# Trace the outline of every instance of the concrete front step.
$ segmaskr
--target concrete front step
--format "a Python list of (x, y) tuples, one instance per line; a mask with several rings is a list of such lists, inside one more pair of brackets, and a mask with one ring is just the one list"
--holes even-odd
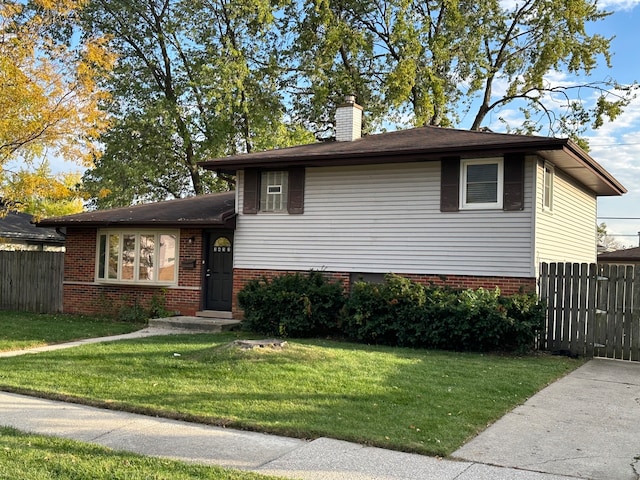
[(218, 333), (224, 331), (228, 331), (238, 327), (241, 321), (225, 318), (207, 318), (192, 316), (176, 316), (174, 317), (158, 318), (149, 320), (149, 327), (164, 329), (168, 329), (182, 332), (197, 333)]
[(232, 312), (228, 311), (202, 310), (204, 311), (197, 311), (196, 314), (197, 317), (201, 317), (219, 319), (232, 319)]

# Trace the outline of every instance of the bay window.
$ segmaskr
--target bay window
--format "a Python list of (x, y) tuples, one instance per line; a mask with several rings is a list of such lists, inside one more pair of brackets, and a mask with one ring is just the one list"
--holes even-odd
[(102, 230), (98, 233), (96, 269), (96, 281), (113, 282), (155, 284), (163, 284), (168, 285), (177, 283), (177, 266), (179, 235), (178, 231), (152, 231)]

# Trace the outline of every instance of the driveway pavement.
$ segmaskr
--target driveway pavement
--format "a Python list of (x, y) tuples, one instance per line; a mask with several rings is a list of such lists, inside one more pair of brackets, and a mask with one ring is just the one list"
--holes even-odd
[(600, 359), (593, 359), (564, 378), (552, 384), (506, 415), (453, 454), (455, 458), (486, 464), (593, 479), (612, 480), (636, 480), (640, 478), (640, 363)]

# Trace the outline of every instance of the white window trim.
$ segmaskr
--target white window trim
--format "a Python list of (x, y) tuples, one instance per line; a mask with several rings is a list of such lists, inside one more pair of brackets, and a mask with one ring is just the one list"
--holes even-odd
[[(461, 160), (460, 177), (460, 210), (503, 209), (504, 174), (504, 159), (501, 157), (493, 157), (495, 158), (472, 159), (465, 159)], [(498, 164), (497, 185), (497, 202), (481, 203), (466, 203), (467, 179), (467, 167), (470, 165), (481, 165), (484, 164)]]
[[(94, 273), (95, 282), (103, 284), (121, 284), (154, 286), (178, 286), (180, 230), (151, 229), (147, 230), (128, 229), (98, 229), (96, 237), (95, 270)], [(160, 235), (174, 235), (176, 239), (174, 269), (173, 281), (161, 280), (138, 280), (136, 274), (139, 270), (140, 259), (138, 254), (140, 237), (144, 235), (155, 235), (158, 241)], [(105, 234), (107, 238), (107, 245), (105, 253), (108, 257), (108, 241), (109, 235), (119, 234), (118, 278), (103, 278), (99, 277), (100, 262), (100, 237)], [(134, 279), (122, 279), (122, 253), (123, 239), (124, 235), (135, 235)], [(155, 278), (159, 278), (159, 272), (158, 251), (156, 250), (154, 257), (154, 264)], [(105, 259), (105, 272), (108, 272), (108, 258)], [(155, 242), (159, 245), (159, 241)]]
[[(542, 205), (543, 211), (552, 212), (554, 203), (554, 193), (555, 173), (555, 169), (554, 165), (548, 162), (543, 162), (542, 173), (543, 171), (542, 180)], [(547, 176), (547, 170), (551, 171), (550, 172), (550, 194), (549, 205), (546, 204), (546, 198)]]

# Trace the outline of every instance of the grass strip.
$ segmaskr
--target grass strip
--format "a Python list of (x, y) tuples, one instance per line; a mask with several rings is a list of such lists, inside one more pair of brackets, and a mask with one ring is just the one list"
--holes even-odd
[(103, 480), (185, 480), (194, 479), (239, 480), (266, 480), (275, 478), (252, 473), (211, 466), (201, 466), (165, 459), (143, 456), (126, 452), (112, 450), (101, 446), (69, 440), (25, 433), (6, 427), (0, 427), (0, 478), (28, 480), (77, 480), (82, 479)]

